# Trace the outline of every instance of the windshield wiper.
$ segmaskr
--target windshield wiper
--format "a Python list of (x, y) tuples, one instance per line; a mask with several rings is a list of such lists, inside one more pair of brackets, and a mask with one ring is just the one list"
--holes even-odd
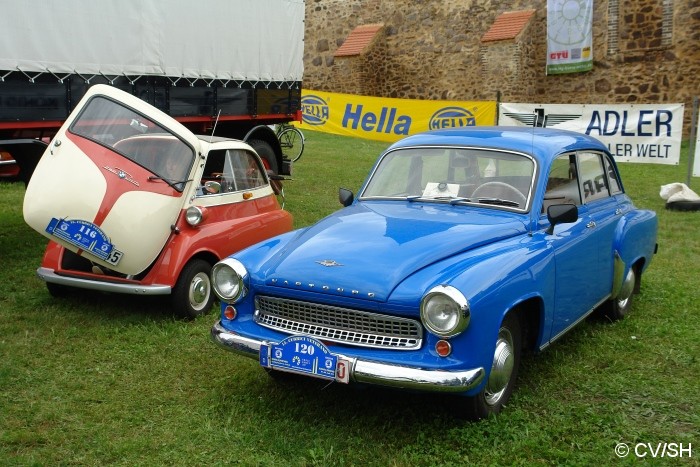
[[(148, 181), (161, 180), (167, 183), (171, 187), (181, 192), (184, 188), (184, 184), (188, 182), (192, 181), (192, 179), (187, 179), (179, 181), (174, 180), (170, 179), (157, 175), (153, 175), (148, 177)], [(180, 185), (181, 187), (179, 188), (175, 185)]]
[(503, 199), (497, 198), (479, 198), (476, 200), (480, 203), (485, 204), (499, 205), (506, 206), (519, 207), (520, 203), (510, 200)]
[(445, 201), (452, 205), (457, 204), (461, 202), (471, 202), (471, 198), (460, 197), (456, 197), (448, 195), (444, 196), (426, 197), (418, 195), (407, 196), (406, 199), (407, 201), (412, 202), (419, 200), (426, 201)]

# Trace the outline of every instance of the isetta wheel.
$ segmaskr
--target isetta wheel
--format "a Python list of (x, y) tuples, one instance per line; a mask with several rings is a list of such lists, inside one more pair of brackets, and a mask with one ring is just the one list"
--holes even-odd
[(191, 319), (208, 312), (211, 308), (213, 304), (214, 298), (209, 274), (211, 270), (211, 266), (207, 261), (199, 259), (195, 259), (186, 264), (173, 290), (171, 298), (173, 308), (176, 314), (181, 317)]
[(500, 412), (511, 396), (517, 376), (521, 355), (521, 331), (518, 316), (514, 313), (510, 313), (505, 318), (499, 329), (491, 368), (488, 379), (484, 387), (479, 394), (469, 398), (464, 408), (465, 417), (472, 420), (478, 420)]

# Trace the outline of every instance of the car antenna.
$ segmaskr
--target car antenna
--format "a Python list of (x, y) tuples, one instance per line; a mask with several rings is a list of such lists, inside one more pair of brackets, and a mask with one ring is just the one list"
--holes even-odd
[(212, 143), (216, 127), (218, 123), (220, 117), (221, 111), (221, 109), (219, 109), (211, 132), (210, 139), (209, 143), (211, 144)]

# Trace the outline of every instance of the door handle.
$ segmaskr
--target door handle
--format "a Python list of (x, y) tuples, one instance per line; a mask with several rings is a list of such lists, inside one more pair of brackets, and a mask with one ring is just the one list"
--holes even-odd
[(589, 228), (595, 228), (596, 226), (596, 225), (595, 221), (591, 221), (587, 223), (586, 227)]

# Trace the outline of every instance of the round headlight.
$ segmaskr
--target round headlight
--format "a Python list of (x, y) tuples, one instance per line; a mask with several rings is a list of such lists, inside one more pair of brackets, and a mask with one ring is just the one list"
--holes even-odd
[(444, 286), (440, 285), (433, 288), (422, 298), (420, 312), (422, 321), (425, 327), (431, 332), (442, 337), (452, 337), (462, 332), (468, 326), (470, 319), (469, 303), (462, 293), (452, 286)]
[(239, 261), (232, 258), (227, 258), (213, 265), (211, 273), (213, 288), (217, 296), (223, 301), (230, 303), (235, 303), (241, 300), (247, 293), (246, 281), (248, 276), (247, 270)]
[(189, 225), (194, 226), (198, 225), (202, 221), (203, 217), (203, 213), (202, 209), (196, 206), (190, 206), (186, 211), (186, 220)]

